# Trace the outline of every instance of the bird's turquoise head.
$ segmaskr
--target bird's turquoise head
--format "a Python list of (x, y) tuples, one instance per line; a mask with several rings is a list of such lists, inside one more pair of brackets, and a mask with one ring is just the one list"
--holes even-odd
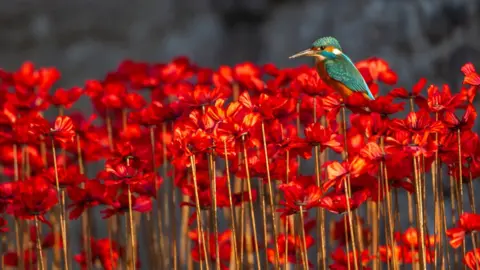
[(342, 49), (338, 40), (333, 37), (322, 37), (313, 42), (311, 48), (302, 51), (296, 54), (289, 57), (290, 58), (295, 58), (299, 57), (304, 56), (314, 57), (319, 60), (333, 59), (342, 54)]

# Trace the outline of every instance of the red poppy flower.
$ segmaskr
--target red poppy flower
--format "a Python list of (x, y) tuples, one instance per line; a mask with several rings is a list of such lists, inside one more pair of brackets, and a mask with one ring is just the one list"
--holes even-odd
[(427, 90), (428, 94), (427, 100), (417, 100), (417, 105), (422, 109), (426, 109), (432, 112), (436, 113), (446, 111), (453, 111), (461, 106), (465, 99), (464, 95), (458, 94), (452, 95), (450, 89), (449, 85), (444, 85), (441, 89), (435, 85), (431, 85)]
[(152, 72), (152, 66), (147, 63), (141, 62), (137, 62), (129, 59), (121, 62), (117, 69), (117, 74), (120, 74), (125, 77), (125, 80), (128, 81), (131, 87), (136, 90), (147, 89), (151, 89), (158, 86), (161, 80)]
[[(77, 165), (71, 165), (67, 167), (61, 167), (57, 168), (57, 172), (59, 184), (61, 188), (65, 188), (71, 186), (75, 186), (87, 180), (87, 178), (82, 174), (80, 174), (79, 169)], [(46, 170), (41, 175), (46, 179), (53, 185), (55, 185), (56, 181), (55, 168), (51, 167)]]
[(360, 61), (355, 64), (358, 69), (365, 79), (368, 84), (382, 82), (388, 85), (393, 85), (397, 83), (398, 78), (396, 73), (390, 68), (388, 63), (384, 59), (373, 57), (368, 59)]
[(167, 112), (171, 108), (168, 106), (164, 106), (161, 102), (157, 101), (152, 101), (149, 105), (139, 111), (130, 112), (129, 117), (132, 121), (145, 126), (151, 126), (158, 125), (165, 121), (165, 120), (169, 118)]
[(21, 92), (23, 91), (18, 91), (14, 93), (7, 93), (6, 95), (9, 106), (12, 106), (15, 110), (21, 114), (43, 111), (47, 109), (49, 105), (46, 94), (38, 94), (35, 92), (29, 91)]
[[(414, 228), (409, 228), (403, 233), (395, 232), (395, 239), (396, 243), (393, 249), (389, 246), (381, 246), (379, 249), (380, 259), (385, 262), (393, 259), (406, 264), (408, 263), (411, 264), (420, 260), (419, 247), (419, 235), (418, 231)], [(434, 259), (434, 251), (435, 247), (439, 240), (439, 236), (431, 235), (429, 236), (425, 236), (426, 249), (425, 254), (427, 263), (433, 263)]]
[[(252, 134), (258, 126), (257, 124), (260, 122), (260, 115), (256, 113), (248, 113), (244, 111), (238, 110), (234, 115), (223, 122), (219, 123), (215, 130), (215, 134), (221, 141), (231, 138), (240, 139), (244, 136)], [(256, 138), (250, 138), (253, 145), (260, 146), (260, 141)], [(229, 107), (235, 105), (230, 104)]]
[(283, 122), (293, 119), (295, 115), (296, 105), (296, 100), (289, 98), (284, 97), (280, 95), (271, 96), (263, 93), (258, 97), (258, 100), (252, 99), (249, 94), (245, 90), (239, 97), (239, 102), (246, 108), (251, 112), (257, 112), (261, 114), (263, 120), (274, 120), (272, 119), (280, 120)]
[(432, 120), (428, 112), (424, 110), (421, 110), (417, 112), (412, 112), (408, 114), (407, 118), (403, 120), (397, 119), (392, 120), (390, 125), (391, 129), (405, 131), (413, 134), (413, 141), (415, 144), (422, 145), (426, 142), (430, 134), (437, 133), (435, 132), (441, 133), (444, 129), (444, 125), (439, 121)]
[[(343, 149), (343, 137), (329, 127), (325, 127), (317, 122), (318, 123), (313, 123), (306, 126), (304, 131), (305, 133), (305, 138), (303, 141), (309, 146), (320, 146), (320, 152), (323, 152), (327, 147), (330, 148), (339, 154)], [(304, 158), (310, 158), (311, 154), (309, 155)]]
[(116, 189), (107, 187), (107, 186), (102, 184), (97, 180), (86, 180), (84, 188), (75, 186), (71, 186), (67, 188), (67, 192), (68, 196), (72, 202), (68, 207), (72, 209), (69, 215), (69, 219), (76, 219), (82, 214), (85, 209), (90, 208), (96, 206), (100, 204), (112, 204), (111, 198), (113, 198), (117, 191)]
[(21, 67), (17, 71), (13, 72), (12, 77), (13, 78), (16, 90), (24, 92), (37, 90), (39, 92), (43, 93), (47, 93), (52, 86), (60, 77), (60, 72), (56, 68), (44, 67), (36, 69), (32, 62), (27, 61), (23, 63)]
[(368, 115), (360, 114), (355, 114), (351, 115), (350, 120), (352, 124), (352, 129), (356, 129), (365, 137), (370, 141), (377, 141), (381, 137), (386, 135), (386, 133), (389, 129), (388, 124), (389, 126), (389, 119), (383, 118), (380, 114), (376, 113), (372, 113)]
[(0, 233), (5, 233), (9, 232), (9, 230), (7, 222), (4, 218), (0, 217)]
[(270, 63), (264, 65), (262, 69), (264, 73), (268, 75), (274, 77), (266, 81), (267, 88), (277, 92), (282, 91), (286, 96), (295, 98), (298, 97), (298, 93), (287, 88), (298, 75), (312, 69), (306, 65), (294, 68), (285, 68), (281, 69)]
[(30, 220), (34, 219), (34, 216), (37, 216), (39, 220), (49, 225), (51, 224), (44, 218), (44, 214), (54, 206), (58, 201), (57, 194), (54, 188), (45, 178), (36, 176), (38, 177), (33, 177), (17, 184), (16, 196), (13, 207), (13, 214), (18, 218)]
[(404, 88), (397, 88), (392, 90), (389, 94), (390, 95), (396, 98), (407, 99), (414, 99), (421, 95), (420, 94), (420, 93), (425, 86), (427, 82), (426, 78), (421, 78), (413, 87), (411, 92), (409, 92)]
[[(420, 247), (420, 237), (418, 230), (415, 228), (410, 227), (406, 230), (402, 234), (397, 232), (395, 236), (397, 241), (408, 247), (412, 247), (418, 250)], [(432, 249), (436, 247), (435, 246), (439, 241), (439, 237), (434, 235), (427, 235), (429, 236), (425, 236), (425, 240), (426, 246), (428, 249)]]
[[(62, 247), (61, 235), (58, 232), (56, 236), (52, 231), (48, 232), (43, 238), (41, 235), (41, 246), (43, 250), (54, 247), (55, 243), (55, 237), (59, 237), (60, 241), (56, 244), (60, 247)], [(35, 245), (37, 241), (37, 231), (35, 226), (30, 226), (29, 231), (29, 238), (31, 245)]]
[(465, 110), (465, 111), (461, 119), (459, 119), (453, 111), (446, 111), (442, 120), (445, 125), (456, 133), (456, 130), (459, 129), (462, 131), (468, 130), (472, 129), (472, 128), (477, 117), (477, 113), (473, 105), (469, 104)]
[(290, 151), (289, 152), (290, 157), (295, 157), (298, 155), (304, 156), (302, 157), (307, 158), (311, 155), (311, 147), (307, 147), (305, 141), (298, 136), (296, 127), (292, 125), (284, 125), (278, 121), (274, 121), (267, 126), (265, 126), (266, 130), (266, 134), (268, 134), (270, 139), (269, 150), (269, 156), (271, 154), (272, 157), (281, 155), (285, 155), (286, 151)]
[(323, 103), (324, 109), (327, 113), (327, 120), (331, 121), (335, 121), (337, 116), (340, 111), (344, 106), (350, 110), (354, 113), (364, 113), (362, 114), (368, 113), (368, 109), (369, 101), (360, 93), (354, 93), (345, 99), (341, 97), (339, 93), (334, 92), (329, 95), (323, 99)]
[(476, 270), (480, 269), (478, 267), (480, 264), (480, 248), (476, 248), (478, 249), (472, 250), (466, 253), (463, 259), (463, 263), (470, 269), (472, 270)]
[[(292, 235), (279, 234), (276, 241), (279, 251), (279, 262), (282, 266), (288, 263), (298, 264), (299, 266), (302, 262), (302, 258), (296, 258), (303, 248), (303, 242), (301, 237)], [(309, 234), (307, 234), (310, 229), (305, 226), (305, 231), (306, 235), (305, 240), (307, 250), (314, 245), (315, 239)], [(276, 259), (275, 254), (275, 250), (272, 248), (268, 248), (267, 253), (268, 259), (270, 263), (274, 264)], [(308, 265), (313, 268), (313, 264), (309, 260)], [(286, 242), (288, 242), (288, 250), (285, 249), (286, 245)]]
[(317, 96), (324, 97), (333, 92), (333, 90), (320, 78), (316, 69), (312, 68), (301, 73), (292, 81), (291, 86), (292, 90), (297, 93), (298, 96), (302, 94), (313, 97)]
[(352, 195), (349, 199), (349, 206), (347, 203), (347, 197), (345, 193), (341, 192), (331, 192), (322, 197), (320, 201), (320, 207), (324, 208), (329, 211), (336, 214), (343, 213), (348, 211), (348, 206), (350, 207), (350, 210), (354, 210), (364, 203), (367, 199), (371, 197), (371, 191), (365, 188), (366, 189), (361, 189), (357, 191), (352, 191)]
[[(36, 266), (37, 262), (37, 253), (35, 249), (30, 249), (23, 250), (23, 264), (25, 269), (31, 269), (31, 268)], [(15, 252), (6, 252), (3, 256), (3, 261), (6, 266), (18, 268), (20, 265), (20, 256)]]
[[(350, 231), (350, 225), (348, 221), (348, 215), (343, 215), (339, 220), (334, 223), (333, 227), (330, 232), (332, 239), (336, 241), (339, 247), (344, 247), (349, 242), (351, 238)], [(362, 234), (361, 238), (363, 241), (363, 245), (368, 246), (371, 242), (371, 236), (372, 234), (369, 228), (365, 224), (364, 220), (361, 217), (357, 216), (353, 219), (354, 224), (358, 224), (359, 228), (362, 228)]]
[[(332, 260), (333, 258), (334, 263), (329, 266), (329, 269), (334, 270), (345, 270), (354, 268), (354, 255), (352, 250), (347, 255), (343, 248), (339, 247), (331, 254)], [(371, 259), (371, 257), (367, 249), (361, 252), (357, 251), (356, 253), (357, 259), (359, 263), (356, 264), (361, 267), (358, 269), (364, 270), (371, 269), (367, 266)]]
[(68, 143), (72, 142), (75, 135), (75, 131), (71, 117), (65, 116), (60, 116), (56, 118), (53, 128), (50, 128), (50, 124), (41, 116), (37, 115), (35, 118), (31, 119), (31, 128), (30, 133), (37, 136), (42, 135), (51, 136), (55, 142), (59, 143), (64, 147)]
[[(398, 245), (394, 245), (393, 248), (390, 246), (380, 246), (379, 249), (379, 257), (382, 262), (385, 262), (394, 260), (407, 264), (407, 263), (411, 263), (415, 260), (413, 258), (417, 256), (418, 254), (415, 250), (412, 254), (411, 247), (407, 247)], [(415, 259), (416, 262), (419, 259)]]
[(201, 153), (206, 153), (213, 145), (213, 138), (207, 132), (202, 129), (194, 129), (190, 128), (189, 123), (184, 122), (178, 124), (174, 129), (174, 137), (171, 146), (174, 150), (174, 156), (179, 158), (184, 157), (189, 157), (196, 154)]
[[(123, 253), (123, 249), (118, 243), (113, 240), (105, 238), (101, 239), (96, 239), (92, 238), (90, 242), (91, 248), (92, 258), (92, 263), (99, 261), (105, 270), (110, 270), (117, 269), (118, 264), (121, 257)], [(86, 251), (82, 251), (81, 253), (74, 256), (74, 260), (79, 263), (83, 270), (87, 269), (87, 264), (86, 260), (87, 258)]]
[(184, 83), (177, 86), (177, 94), (179, 101), (189, 106), (194, 107), (200, 107), (213, 104), (218, 100), (226, 100), (230, 95), (229, 88), (220, 87), (212, 88), (207, 85), (198, 85), (194, 86), (188, 83)]
[(283, 184), (279, 186), (279, 190), (283, 192), (284, 200), (279, 203), (285, 208), (281, 208), (276, 211), (283, 213), (282, 216), (291, 215), (296, 213), (300, 211), (301, 206), (305, 212), (306, 211), (319, 205), (322, 194), (323, 193), (320, 187), (317, 186), (311, 181), (302, 182), (302, 179), (314, 180), (310, 177), (303, 178), (301, 177), (296, 180), (297, 181), (292, 181), (287, 184)]
[(480, 75), (476, 72), (475, 68), (472, 63), (466, 63), (461, 69), (462, 72), (464, 73), (465, 77), (463, 82), (466, 84), (469, 84), (473, 86), (479, 86), (480, 84)]
[(141, 181), (142, 177), (143, 176), (139, 170), (131, 166), (122, 163), (112, 164), (107, 163), (106, 166), (105, 171), (109, 173), (113, 176), (114, 176), (114, 179), (108, 180), (106, 182), (107, 185), (111, 184), (115, 184), (119, 183), (128, 185), (137, 183), (137, 182)]
[[(218, 234), (218, 242), (220, 253), (220, 257), (217, 259), (220, 260), (221, 269), (225, 270), (229, 269), (228, 264), (230, 260), (231, 250), (232, 248), (230, 240), (231, 238), (231, 230), (227, 230)], [(193, 246), (191, 253), (193, 260), (200, 262), (206, 259), (206, 254), (204, 254), (203, 249), (198, 246), (198, 234), (197, 230), (193, 230), (188, 232), (188, 237), (192, 240)], [(208, 256), (208, 260), (214, 263), (217, 261), (215, 245), (216, 245), (215, 236), (213, 233), (209, 234), (205, 232), (204, 237), (207, 242), (207, 249), (209, 252)]]
[(0, 131), (0, 142), (3, 144), (9, 144), (7, 145), (17, 144), (22, 145), (31, 143), (35, 143), (37, 139), (34, 135), (29, 133), (30, 125), (30, 120), (35, 118), (34, 117), (26, 116), (17, 120), (13, 123), (11, 125), (8, 129), (4, 131)]
[(0, 212), (4, 212), (7, 208), (11, 206), (15, 198), (16, 184), (15, 182), (2, 182), (4, 183), (0, 183)]
[(457, 248), (462, 244), (466, 234), (470, 233), (474, 231), (480, 231), (480, 214), (464, 213), (460, 216), (457, 227), (449, 229), (446, 232), (447, 237), (450, 239), (450, 244), (453, 248)]
[(259, 91), (263, 90), (265, 86), (264, 82), (260, 78), (261, 74), (261, 70), (256, 66), (253, 63), (247, 62), (238, 64), (232, 68), (227, 66), (221, 66), (218, 71), (214, 73), (213, 78), (214, 85), (218, 87), (231, 87), (235, 84), (238, 84), (242, 88), (255, 90)]
[(193, 69), (192, 64), (188, 58), (184, 56), (178, 56), (168, 63), (164, 64), (156, 64), (151, 67), (153, 75), (159, 77), (160, 80), (165, 83), (174, 84), (181, 81), (185, 80), (193, 76)]
[(346, 181), (347, 177), (355, 178), (366, 172), (367, 166), (367, 160), (359, 156), (354, 156), (351, 161), (344, 161), (341, 163), (337, 161), (330, 162), (326, 167), (327, 169), (328, 181), (324, 183), (323, 188), (326, 190), (335, 185), (337, 191), (343, 190), (344, 186), (343, 185), (344, 181)]
[(74, 87), (72, 88), (67, 90), (63, 88), (61, 88), (57, 89), (53, 95), (49, 98), (50, 103), (56, 106), (61, 106), (68, 109), (69, 108), (78, 100), (83, 93), (83, 89), (79, 87)]
[[(107, 208), (101, 211), (103, 219), (105, 219), (117, 214), (123, 214), (129, 211), (129, 205), (128, 194), (125, 192), (118, 196), (116, 200), (110, 203)], [(146, 196), (135, 196), (133, 193), (131, 198), (132, 202), (132, 210), (138, 212), (143, 213), (151, 211), (152, 207), (152, 202), (150, 198)]]
[(145, 148), (139, 147), (133, 142), (129, 140), (120, 140), (115, 143), (115, 147), (109, 158), (106, 163), (106, 167), (115, 168), (118, 164), (122, 164), (127, 165), (127, 161), (129, 166), (138, 169), (151, 168), (151, 151), (149, 154), (149, 148)]
[(397, 113), (404, 110), (404, 107), (405, 103), (403, 102), (397, 103), (393, 103), (393, 97), (391, 96), (381, 96), (376, 98), (376, 99), (369, 102), (369, 107), (371, 112), (375, 112), (385, 117), (386, 116)]
[(127, 92), (126, 86), (119, 82), (106, 82), (103, 87), (103, 91), (100, 99), (99, 100), (100, 104), (107, 108), (118, 109), (122, 109), (124, 106), (123, 98), (126, 96)]

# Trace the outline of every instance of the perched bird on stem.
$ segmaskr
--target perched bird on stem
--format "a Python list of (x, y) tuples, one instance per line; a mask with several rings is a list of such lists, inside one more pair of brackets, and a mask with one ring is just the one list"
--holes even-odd
[(371, 100), (375, 99), (361, 74), (347, 55), (342, 52), (342, 49), (338, 41), (332, 37), (322, 37), (313, 42), (312, 47), (289, 57), (290, 59), (305, 56), (314, 57), (317, 71), (322, 80), (328, 85), (338, 92), (345, 98), (356, 92), (363, 94), (365, 98)]

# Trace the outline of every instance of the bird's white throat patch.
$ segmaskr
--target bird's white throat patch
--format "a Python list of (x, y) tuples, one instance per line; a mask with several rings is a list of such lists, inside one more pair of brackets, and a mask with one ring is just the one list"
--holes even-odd
[(336, 48), (331, 51), (336, 55), (341, 55), (342, 53), (343, 52)]

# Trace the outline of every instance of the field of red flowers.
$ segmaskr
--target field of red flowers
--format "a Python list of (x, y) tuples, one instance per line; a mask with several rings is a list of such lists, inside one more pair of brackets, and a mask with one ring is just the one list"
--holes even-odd
[[(463, 86), (429, 85), (423, 77), (410, 90), (398, 86), (396, 74), (383, 59), (371, 58), (356, 63), (377, 99), (370, 101), (354, 94), (345, 100), (321, 81), (314, 69), (307, 67), (280, 69), (271, 64), (260, 66), (249, 63), (221, 67), (217, 70), (201, 67), (180, 56), (165, 65), (125, 61), (101, 80), (88, 80), (83, 87), (57, 88), (61, 73), (56, 68), (36, 67), (27, 61), (16, 71), (0, 70), (0, 140), (1, 156), (0, 207), (1, 269), (268, 269), (464, 269), (480, 269), (480, 249), (476, 232), (480, 227), (480, 214), (476, 214), (474, 182), (480, 175), (480, 148), (478, 134), (472, 130), (477, 116), (473, 101), (480, 86), (480, 76), (471, 63), (465, 64), (458, 73), (464, 77)], [(88, 100), (94, 108), (77, 111), (70, 107), (81, 98)], [(82, 224), (80, 233), (71, 229), (74, 223)], [(55, 112), (55, 120), (44, 116)], [(399, 202), (402, 195), (409, 200)], [(99, 233), (98, 226), (106, 229)]]

